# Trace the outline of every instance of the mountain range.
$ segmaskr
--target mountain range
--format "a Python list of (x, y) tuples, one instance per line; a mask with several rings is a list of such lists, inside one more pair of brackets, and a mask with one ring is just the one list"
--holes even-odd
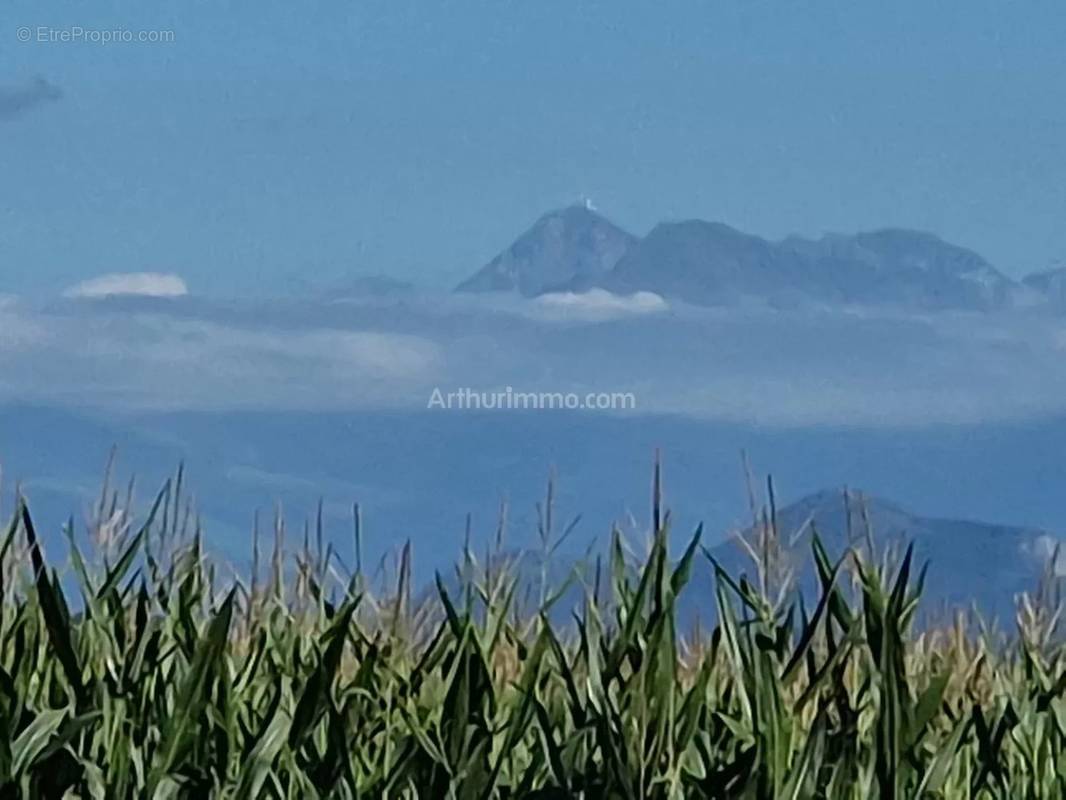
[[(912, 580), (917, 581), (922, 570), (928, 570), (923, 588), (920, 621), (933, 626), (950, 622), (957, 610), (977, 610), (987, 622), (995, 620), (1002, 630), (1011, 631), (1021, 594), (1036, 595), (1045, 577), (1066, 578), (1066, 556), (1055, 552), (1060, 540), (1043, 530), (955, 519), (930, 518), (915, 514), (888, 500), (843, 488), (819, 491), (782, 508), (776, 515), (778, 539), (782, 546), (777, 563), (794, 581), (795, 590), (811, 610), (822, 594), (812, 555), (812, 539), (816, 533), (832, 560), (841, 558), (850, 548), (868, 558), (872, 544), (876, 563), (889, 565), (894, 574), (909, 544), (914, 546)], [(490, 567), (497, 574), (505, 569), (517, 578), (516, 600), (526, 613), (535, 612), (541, 599), (562, 593), (550, 612), (564, 622), (596, 581), (596, 554), (566, 556), (529, 548), (492, 555)], [(679, 599), (681, 619), (687, 624), (712, 621), (716, 617), (715, 580), (711, 559), (700, 559)], [(709, 547), (705, 552), (734, 579), (743, 576), (758, 586), (755, 562), (739, 540), (756, 541), (751, 528), (730, 539)], [(851, 568), (844, 568), (836, 585), (850, 592)], [(447, 587), (453, 592), (459, 587), (458, 574), (448, 573)], [(436, 590), (427, 586), (422, 596), (432, 597)], [(676, 551), (686, 544), (680, 537), (674, 543)], [(639, 549), (633, 560), (640, 562)]]
[(575, 205), (544, 214), (509, 247), (456, 288), (463, 292), (512, 292), (528, 297), (557, 292), (583, 292), (597, 288), (621, 294), (651, 292), (670, 299), (701, 305), (720, 305), (755, 300), (778, 306), (802, 303), (891, 306), (928, 310), (987, 310), (1039, 306), (1066, 310), (1066, 269), (1035, 274), (1016, 282), (977, 253), (925, 232), (903, 229), (885, 229), (854, 234), (828, 234), (816, 239), (793, 236), (774, 242), (720, 223), (696, 220), (658, 223), (644, 238), (626, 232), (587, 205)]

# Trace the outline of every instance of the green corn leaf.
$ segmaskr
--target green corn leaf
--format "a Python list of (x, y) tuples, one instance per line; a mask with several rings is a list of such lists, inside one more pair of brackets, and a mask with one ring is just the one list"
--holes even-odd
[(197, 737), (202, 734), (203, 714), (208, 702), (208, 690), (221, 665), (232, 622), (235, 592), (231, 590), (197, 644), (193, 657), (176, 697), (174, 712), (164, 730), (150, 784), (153, 792), (170, 784), (172, 774), (185, 755), (192, 747)]
[(52, 646), (74, 693), (76, 699), (80, 704), (85, 692), (83, 684), (82, 670), (77, 658), (68, 612), (57, 582), (49, 580), (48, 573), (29, 511), (24, 502), (21, 506), (22, 525), (26, 535), (35, 576), (37, 597)]

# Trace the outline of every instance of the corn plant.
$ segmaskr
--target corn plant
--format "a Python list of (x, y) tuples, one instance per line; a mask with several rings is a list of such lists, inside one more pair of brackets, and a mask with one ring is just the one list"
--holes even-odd
[[(210, 553), (184, 497), (180, 472), (139, 524), (118, 495), (105, 492), (91, 519), (92, 549), (84, 551), (70, 523), (63, 560), (47, 560), (27, 502), (20, 499), (0, 543), (0, 797), (171, 798), (691, 798), (1066, 798), (1066, 653), (1058, 638), (1058, 614), (1047, 590), (1020, 603), (1018, 634), (1004, 641), (961, 618), (952, 629), (916, 631), (914, 622), (925, 577), (910, 549), (896, 559), (865, 546), (831, 554), (814, 534), (810, 554), (820, 591), (808, 598), (789, 583), (789, 570), (767, 562), (780, 550), (773, 507), (761, 513), (756, 582), (727, 573), (710, 558), (699, 529), (674, 553), (671, 516), (663, 507), (657, 474), (647, 556), (636, 564), (618, 531), (592, 577), (575, 576), (582, 598), (565, 624), (556, 613), (562, 587), (537, 586), (535, 608), (525, 607), (520, 575), (490, 553), (481, 561), (466, 544), (454, 581), (439, 575), (429, 596), (414, 591), (411, 547), (402, 549), (394, 573), (363, 574), (358, 511), (356, 569), (348, 571), (324, 534), (321, 514), (305, 528), (302, 548), (286, 549), (284, 522), (275, 523), (273, 554), (264, 568), (257, 525), (251, 574), (230, 571)], [(678, 602), (695, 569), (715, 573), (713, 626), (706, 633), (681, 628)], [(551, 493), (542, 512), (542, 536), (551, 550)]]

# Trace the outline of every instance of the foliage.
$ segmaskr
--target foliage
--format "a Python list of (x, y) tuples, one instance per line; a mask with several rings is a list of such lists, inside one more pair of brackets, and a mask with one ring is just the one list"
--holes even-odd
[[(650, 549), (638, 570), (615, 532), (609, 558), (565, 627), (553, 621), (549, 606), (559, 598), (542, 590), (537, 613), (519, 612), (520, 578), (490, 557), (480, 564), (467, 547), (457, 587), (440, 577), (430, 602), (412, 600), (410, 548), (405, 548), (391, 591), (374, 590), (360, 568), (348, 574), (334, 549), (322, 546), (321, 521), (305, 533), (304, 546), (287, 557), (279, 523), (271, 563), (262, 570), (257, 533), (252, 576), (221, 579), (189, 514), (182, 513), (180, 474), (136, 530), (116, 498), (102, 498), (94, 527), (94, 556), (86, 559), (69, 529), (69, 581), (47, 565), (27, 505), (21, 500), (0, 544), (0, 797), (467, 798), (1066, 798), (1066, 652), (1052, 641), (1057, 617), (1026, 599), (1016, 642), (1002, 645), (960, 620), (954, 628), (918, 633), (911, 628), (923, 581), (908, 552), (896, 560), (850, 551), (833, 560), (815, 536), (811, 552), (823, 590), (809, 608), (793, 594), (723, 573), (705, 554), (698, 531), (676, 559), (668, 551), (670, 521), (656, 494)], [(717, 570), (716, 625), (707, 635), (679, 631), (675, 604), (693, 569)], [(769, 517), (757, 553), (776, 535)]]

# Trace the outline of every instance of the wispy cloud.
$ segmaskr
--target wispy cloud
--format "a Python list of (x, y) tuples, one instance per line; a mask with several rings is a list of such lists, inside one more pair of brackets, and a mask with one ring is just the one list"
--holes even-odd
[(41, 77), (36, 77), (20, 84), (0, 85), (0, 120), (11, 120), (21, 116), (42, 105), (57, 101), (62, 97), (62, 92), (58, 87)]
[(102, 275), (82, 282), (68, 288), (64, 293), (64, 297), (91, 299), (119, 296), (134, 296), (164, 298), (182, 297), (188, 294), (187, 285), (181, 277), (173, 274), (144, 272), (140, 273), (115, 273)]

